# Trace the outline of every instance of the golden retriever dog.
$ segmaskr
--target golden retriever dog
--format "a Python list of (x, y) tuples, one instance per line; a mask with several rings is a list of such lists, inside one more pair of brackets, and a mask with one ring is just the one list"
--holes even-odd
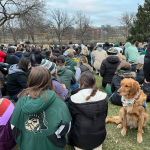
[[(126, 135), (127, 130), (127, 126), (131, 128), (138, 128), (137, 136), (137, 140), (140, 144), (143, 140), (142, 136), (143, 130), (143, 126), (145, 126), (146, 122), (147, 121), (149, 116), (146, 112), (146, 109), (142, 106), (144, 102), (146, 102), (147, 97), (141, 89), (140, 91), (140, 87), (138, 82), (130, 78), (122, 80), (121, 84), (121, 88), (118, 90), (118, 94), (122, 96), (122, 99), (121, 99), (123, 106), (120, 110), (119, 112), (119, 116), (114, 117), (112, 118), (108, 118), (106, 119), (106, 123), (109, 122), (113, 122), (117, 124), (118, 124), (118, 128), (122, 128), (121, 134), (124, 136)], [(147, 106), (146, 107), (147, 109)]]

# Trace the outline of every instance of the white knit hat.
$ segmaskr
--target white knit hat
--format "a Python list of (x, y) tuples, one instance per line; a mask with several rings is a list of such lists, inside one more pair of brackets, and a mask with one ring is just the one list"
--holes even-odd
[(51, 74), (55, 73), (56, 68), (56, 64), (52, 62), (51, 62), (48, 60), (47, 59), (43, 59), (41, 63), (41, 66), (43, 66), (50, 70)]
[(140, 55), (137, 60), (138, 63), (143, 64), (144, 64), (144, 61), (145, 55)]

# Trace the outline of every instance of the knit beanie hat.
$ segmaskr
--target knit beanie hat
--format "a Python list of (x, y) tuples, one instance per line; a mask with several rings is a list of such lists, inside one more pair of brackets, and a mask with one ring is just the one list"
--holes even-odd
[(143, 51), (139, 54), (141, 55), (145, 55), (146, 53), (146, 51)]
[(144, 64), (144, 61), (145, 55), (140, 55), (137, 60), (138, 63), (143, 64)]
[(114, 47), (120, 47), (119, 43), (116, 43), (115, 42)]
[(55, 73), (56, 68), (56, 64), (52, 62), (51, 62), (48, 60), (47, 59), (43, 59), (41, 63), (41, 66), (43, 66), (50, 70), (51, 74)]

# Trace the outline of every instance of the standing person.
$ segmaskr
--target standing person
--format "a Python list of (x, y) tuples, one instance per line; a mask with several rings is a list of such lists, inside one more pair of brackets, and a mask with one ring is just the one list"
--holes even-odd
[(81, 56), (79, 59), (76, 71), (75, 77), (78, 82), (78, 80), (80, 75), (85, 72), (88, 73), (86, 72), (91, 73), (93, 73), (93, 69), (88, 63), (86, 56)]
[(66, 62), (65, 67), (66, 67), (72, 71), (74, 74), (75, 72), (75, 68), (77, 67), (77, 63), (78, 62), (74, 61), (74, 53), (73, 52), (69, 52), (66, 59), (65, 60)]
[(65, 88), (67, 87), (63, 84), (60, 84), (60, 83), (57, 78), (57, 71), (56, 64), (52, 62), (48, 61), (50, 60), (43, 59), (41, 63), (41, 66), (43, 66), (47, 68), (51, 72), (52, 76), (52, 81), (54, 88), (55, 89), (58, 96), (64, 100), (67, 98), (68, 93), (68, 89)]
[(23, 91), (18, 95), (19, 99), (16, 105), (11, 118), (11, 123), (14, 127), (12, 132), (18, 146), (22, 150), (61, 150), (65, 147), (66, 143), (65, 135), (66, 135), (70, 128), (70, 124), (71, 118), (69, 111), (65, 103), (59, 98), (56, 95), (53, 88), (51, 75), (48, 69), (42, 66), (37, 66), (32, 69), (28, 81), (28, 88)]
[(14, 108), (14, 104), (12, 102), (5, 98), (1, 98), (0, 101), (0, 150), (10, 150), (15, 147), (16, 143), (13, 137), (11, 127), (10, 121), (12, 113), (13, 113)]
[(69, 98), (71, 94), (71, 89), (71, 85), (75, 86), (73, 87), (72, 88), (76, 89), (77, 87), (78, 89), (78, 83), (76, 83), (76, 81), (74, 73), (70, 70), (65, 67), (65, 63), (66, 64), (64, 56), (59, 56), (57, 59), (56, 63), (58, 67), (57, 71), (57, 75), (60, 82), (61, 83), (65, 84), (66, 88), (68, 89), (68, 93), (67, 97)]
[(92, 42), (90, 42), (90, 51), (92, 52), (94, 48), (94, 43)]
[(102, 86), (105, 87), (106, 87), (107, 83), (108, 84), (110, 85), (112, 81), (112, 79), (115, 74), (116, 70), (118, 66), (121, 62), (118, 56), (116, 56), (118, 51), (113, 47), (108, 50), (108, 54), (109, 56), (105, 59), (103, 61), (101, 65), (100, 71), (100, 75), (103, 77), (102, 82)]
[(83, 73), (80, 77), (78, 81), (79, 81), (79, 89), (75, 90), (73, 95), (70, 98), (70, 100), (68, 106), (69, 109), (73, 120), (72, 119), (72, 124), (71, 135), (69, 138), (70, 142), (74, 145), (75, 149), (75, 150), (90, 149), (98, 150), (102, 150), (102, 144), (104, 141), (106, 136), (105, 119), (107, 116), (108, 105), (107, 102), (107, 94), (100, 91), (99, 91), (97, 86), (96, 85), (96, 79), (94, 75), (90, 73)]
[(18, 62), (20, 63), (10, 66), (8, 73), (7, 81), (6, 85), (8, 93), (11, 99), (15, 100), (16, 102), (18, 99), (18, 95), (22, 90), (27, 88), (27, 83), (29, 72), (30, 66), (31, 68), (31, 64), (30, 60), (24, 57)]
[(138, 50), (136, 47), (130, 45), (132, 44), (129, 42), (128, 42), (124, 45), (125, 49), (125, 56), (128, 62), (132, 65), (132, 63), (135, 63), (136, 62), (138, 57), (139, 57)]
[(94, 51), (93, 57), (94, 63), (94, 67), (97, 71), (98, 73), (100, 70), (101, 64), (103, 60), (107, 58), (107, 54), (105, 50), (103, 50), (102, 45), (99, 44), (96, 49), (96, 51)]

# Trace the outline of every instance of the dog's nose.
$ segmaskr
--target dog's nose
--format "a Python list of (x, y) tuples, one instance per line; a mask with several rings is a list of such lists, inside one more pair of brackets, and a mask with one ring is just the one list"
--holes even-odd
[(120, 94), (120, 90), (118, 88), (117, 94)]

